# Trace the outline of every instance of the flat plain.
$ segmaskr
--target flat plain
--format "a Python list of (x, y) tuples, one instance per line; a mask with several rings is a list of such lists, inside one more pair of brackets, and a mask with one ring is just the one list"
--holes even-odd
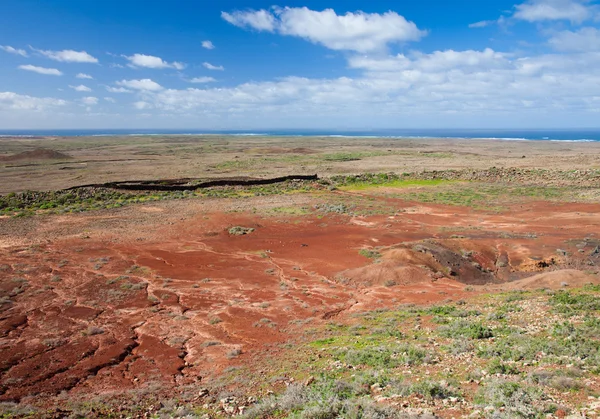
[[(600, 286), (600, 144), (566, 142), (365, 138), (228, 136), (132, 136), (126, 137), (0, 138), (0, 414), (4, 417), (177, 417), (320, 418), (597, 417), (600, 412)], [(262, 183), (254, 181), (288, 176), (287, 180)], [(225, 180), (224, 185), (204, 187), (210, 180)]]

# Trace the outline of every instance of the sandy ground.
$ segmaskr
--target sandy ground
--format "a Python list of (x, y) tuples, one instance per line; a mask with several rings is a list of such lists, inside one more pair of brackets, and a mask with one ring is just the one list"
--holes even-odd
[[(190, 177), (205, 178), (242, 175), (268, 177), (292, 174), (318, 174), (322, 176), (344, 173), (375, 172), (412, 172), (426, 170), (459, 169), (463, 168), (484, 169), (495, 167), (574, 169), (600, 168), (600, 143), (580, 143), (540, 141), (401, 139), (302, 137), (180, 136), (140, 137), (128, 136), (124, 137), (90, 137), (18, 139), (0, 138), (0, 194), (26, 190), (53, 190), (85, 184), (111, 181)], [(20, 153), (34, 151), (39, 146), (72, 157), (67, 159), (30, 159), (3, 161), (2, 159)], [(41, 158), (53, 153), (40, 153)]]
[[(0, 401), (39, 400), (55, 394), (92, 395), (108, 391), (144, 388), (159, 383), (162, 388), (208, 382), (225, 369), (250, 362), (278, 343), (290, 341), (307, 327), (357, 312), (406, 303), (429, 304), (451, 299), (456, 300), (481, 292), (506, 289), (575, 286), (597, 281), (596, 270), (600, 229), (600, 205), (536, 202), (517, 204), (500, 213), (483, 212), (463, 207), (421, 204), (374, 194), (373, 198), (398, 208), (396, 215), (357, 216), (321, 213), (312, 209), (314, 204), (330, 198), (357, 200), (350, 192), (333, 192), (328, 195), (306, 194), (238, 199), (195, 199), (134, 205), (116, 210), (76, 214), (0, 219)], [(307, 215), (274, 215), (272, 208), (307, 207)], [(236, 236), (227, 232), (232, 225), (254, 228), (253, 233)], [(378, 252), (373, 260), (359, 253), (361, 248)]]

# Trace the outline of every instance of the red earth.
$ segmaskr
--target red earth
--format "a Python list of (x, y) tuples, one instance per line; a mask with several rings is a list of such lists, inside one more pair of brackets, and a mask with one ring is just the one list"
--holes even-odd
[[(139, 205), (130, 210), (156, 213), (151, 222), (138, 226), (141, 237), (126, 237), (118, 225), (105, 230), (87, 222), (120, 217), (111, 213), (45, 217), (38, 226), (41, 235), (54, 229), (69, 217), (78, 217), (77, 234), (56, 235), (30, 244), (5, 236), (0, 254), (0, 401), (17, 401), (34, 395), (41, 398), (65, 392), (76, 395), (149, 387), (157, 383), (165, 387), (205, 382), (230, 366), (247, 363), (276, 344), (291, 340), (306, 327), (338, 316), (406, 303), (430, 304), (495, 289), (527, 287), (558, 287), (596, 281), (581, 270), (594, 268), (600, 231), (600, 205), (532, 203), (515, 206), (503, 214), (480, 212), (468, 208), (416, 204), (398, 200), (386, 200), (398, 208), (397, 214), (359, 217), (313, 212), (305, 216), (267, 215), (247, 210), (227, 213), (214, 204), (211, 210), (190, 211), (180, 220), (175, 213), (177, 206)], [(231, 235), (227, 230), (234, 225), (255, 228), (249, 235)], [(561, 266), (579, 269), (566, 272), (557, 271)]]

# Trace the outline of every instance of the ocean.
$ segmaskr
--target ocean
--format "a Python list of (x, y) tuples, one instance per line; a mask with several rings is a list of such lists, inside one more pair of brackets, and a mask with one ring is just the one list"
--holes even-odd
[(431, 138), (492, 139), (521, 141), (534, 140), (568, 141), (575, 142), (591, 142), (600, 141), (600, 128), (594, 129), (470, 129), (388, 129), (366, 130), (303, 129), (281, 129), (273, 130), (269, 129), (235, 130), (172, 129), (50, 129), (28, 130), (4, 130), (0, 128), (0, 137), (74, 136), (157, 135), (229, 135), (288, 136), (370, 137), (403, 138)]

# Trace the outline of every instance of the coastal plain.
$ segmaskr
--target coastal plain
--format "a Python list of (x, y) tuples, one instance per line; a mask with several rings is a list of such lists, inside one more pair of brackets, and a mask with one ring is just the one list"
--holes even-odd
[[(94, 183), (140, 179), (203, 178), (239, 176), (273, 177), (290, 174), (318, 174), (322, 176), (368, 172), (417, 172), (425, 170), (471, 169), (487, 169), (491, 167), (556, 169), (561, 170), (600, 168), (600, 142), (529, 141), (341, 137), (278, 137), (209, 135), (197, 136), (131, 136), (117, 137), (3, 137), (0, 141), (0, 194), (29, 190), (53, 190)], [(35, 151), (40, 149), (51, 150), (55, 155), (42, 153), (37, 160)], [(19, 153), (27, 153), (21, 159)]]
[[(600, 413), (600, 202), (600, 142), (576, 142), (387, 138), (224, 136), (170, 136), (0, 138), (0, 417), (99, 417), (396, 418), (597, 417)], [(222, 185), (201, 186), (218, 179)]]

